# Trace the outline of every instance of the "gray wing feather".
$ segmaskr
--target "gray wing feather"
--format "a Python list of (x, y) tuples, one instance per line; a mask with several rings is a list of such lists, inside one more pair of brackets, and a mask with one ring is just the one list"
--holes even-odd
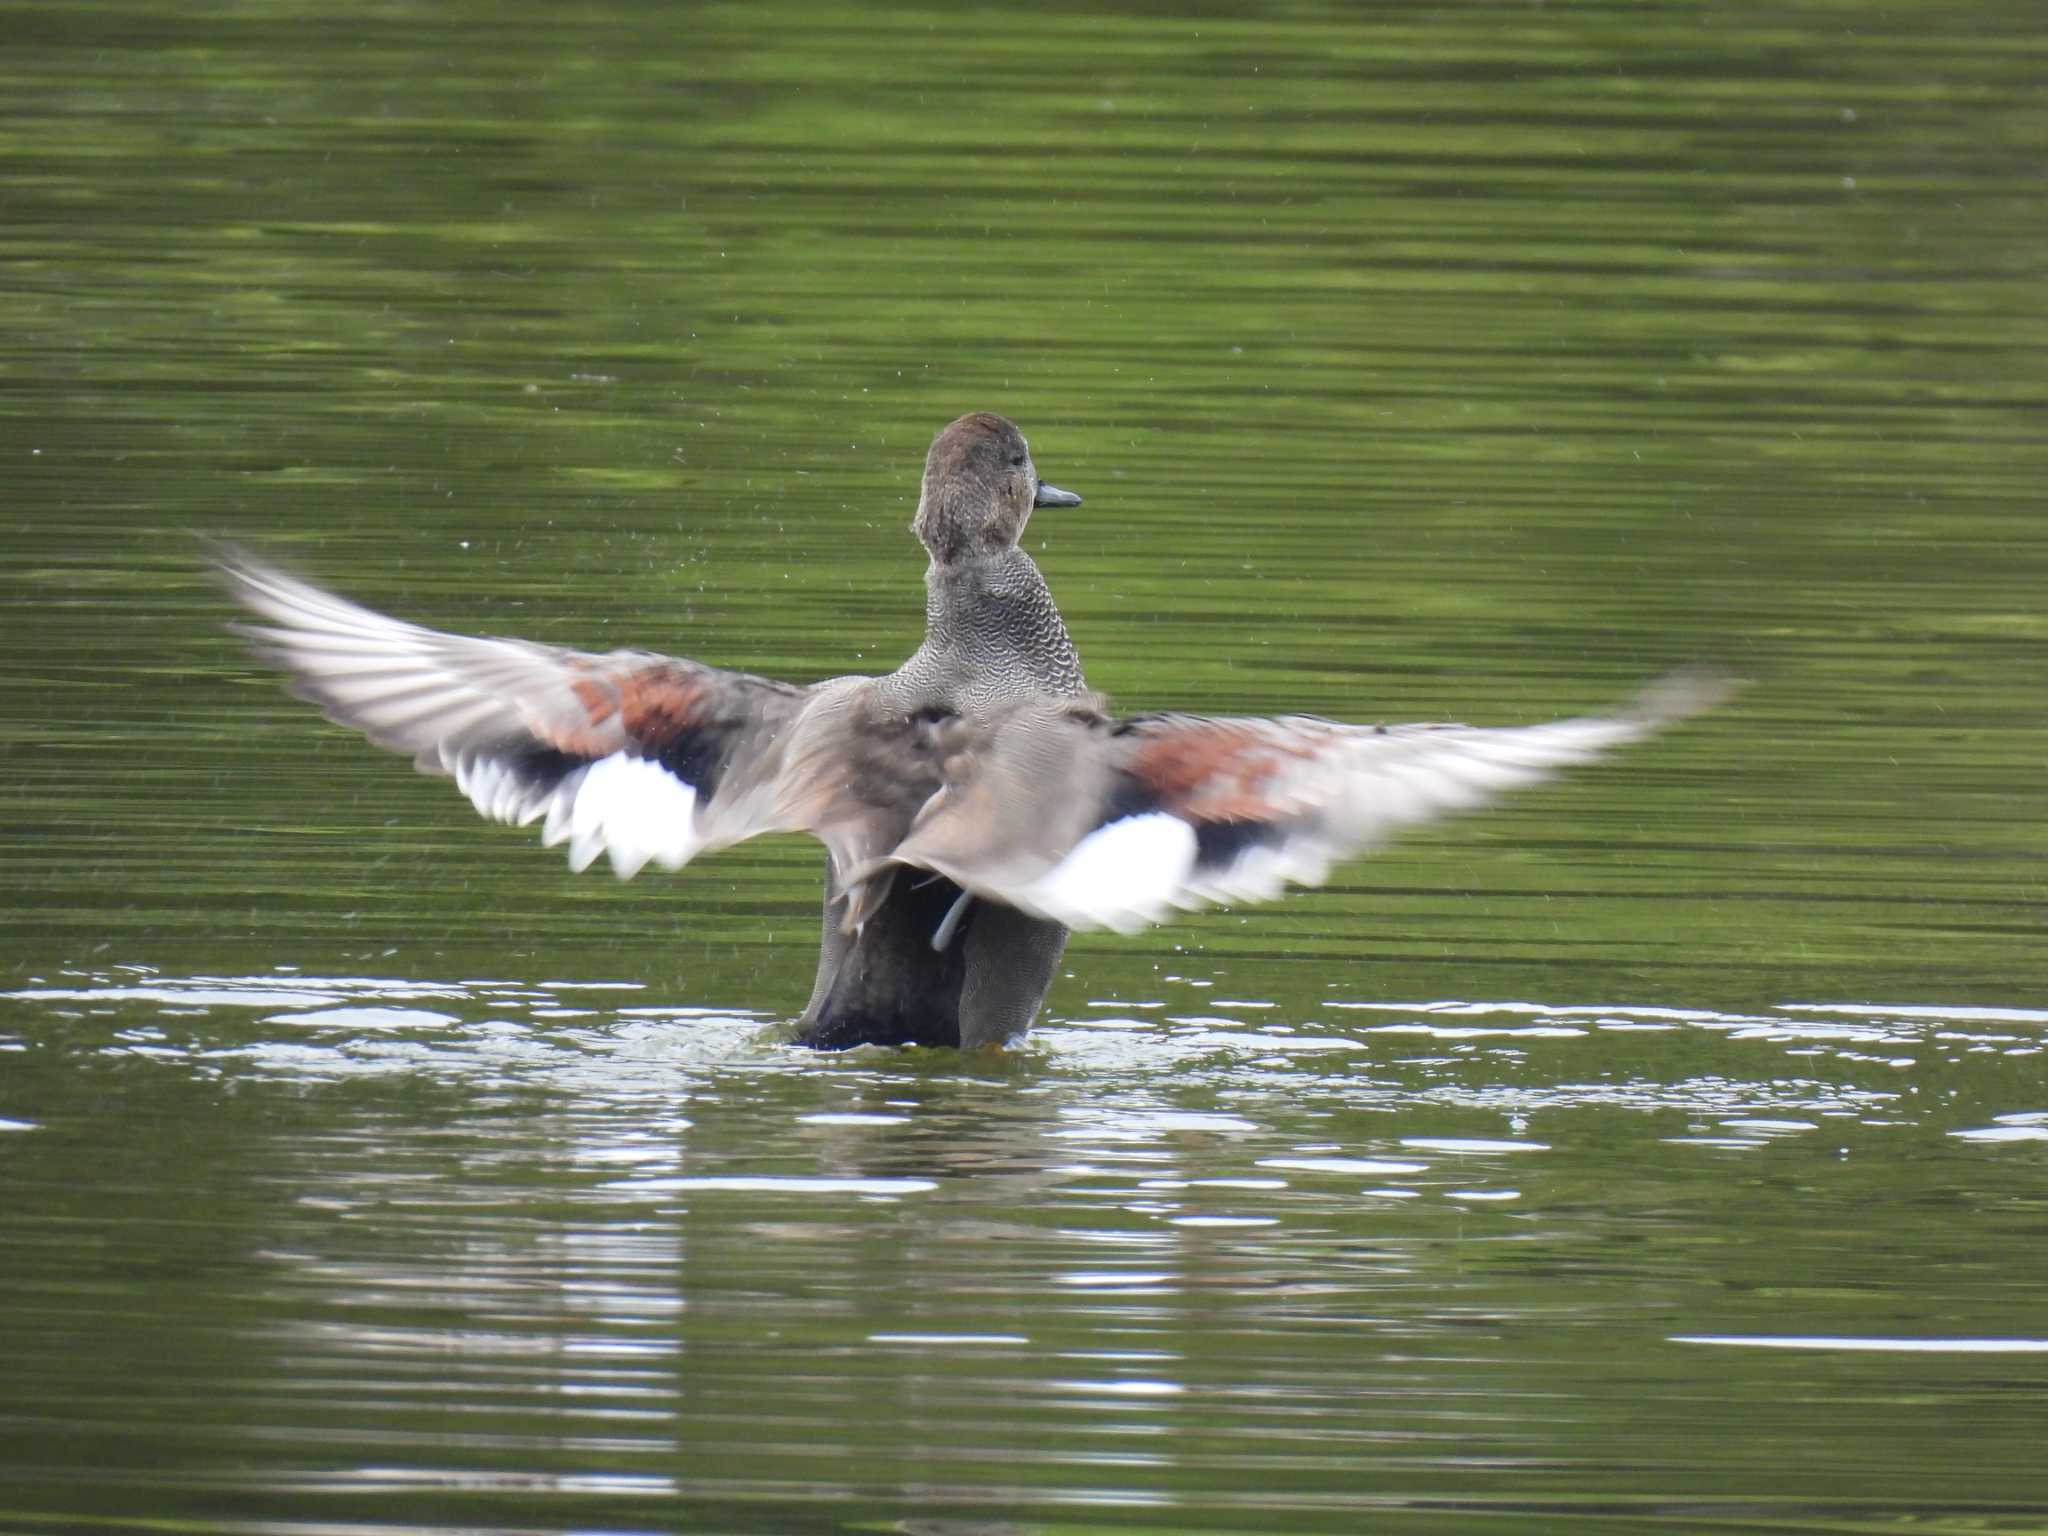
[(1707, 709), (1731, 692), (1730, 679), (1694, 671), (1664, 679), (1612, 713), (1522, 727), (1484, 728), (1445, 724), (1355, 726), (1309, 717), (1261, 719), (1164, 716), (1112, 721), (1065, 701), (1035, 700), (1010, 712), (957, 761), (930, 809), (883, 863), (935, 870), (974, 893), (1072, 927), (1134, 930), (1182, 908), (1272, 899), (1291, 885), (1318, 885), (1335, 863), (1363, 853), (1409, 827), (1490, 803)]
[(515, 639), (465, 637), (427, 629), (359, 606), (237, 551), (226, 550), (217, 563), (228, 590), (258, 621), (236, 626), (263, 658), (287, 674), (294, 691), (378, 745), (410, 756), (423, 772), (452, 777), (482, 814), (517, 825), (545, 818), (544, 841), (571, 843), (571, 862), (581, 869), (603, 851), (623, 877), (652, 861), (676, 868), (699, 852), (766, 831), (792, 829), (777, 815), (781, 740), (809, 699), (806, 689), (645, 652), (584, 653)]

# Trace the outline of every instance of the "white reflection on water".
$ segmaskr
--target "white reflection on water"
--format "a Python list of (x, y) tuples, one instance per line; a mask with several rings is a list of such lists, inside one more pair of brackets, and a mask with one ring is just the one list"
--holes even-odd
[(420, 1009), (405, 1009), (388, 1007), (340, 1006), (295, 1013), (278, 1013), (267, 1016), (262, 1022), (285, 1024), (296, 1027), (378, 1030), (416, 1029), (458, 1023), (457, 1016)]
[(1257, 1166), (1265, 1168), (1351, 1176), (1384, 1177), (1427, 1172), (1427, 1163), (1331, 1157), (1304, 1157), (1300, 1158), (1271, 1158), (1258, 1160)]
[[(1867, 1125), (1912, 1122), (1927, 1106), (1910, 1102), (1915, 1075), (1941, 1064), (2038, 1052), (2047, 1012), (2014, 1008), (1802, 1002), (1749, 1012), (1603, 1003), (1328, 1000), (1313, 1018), (1290, 1021), (1261, 999), (1217, 1000), (1186, 977), (1163, 990), (1195, 989), (1204, 1009), (1182, 1013), (1161, 999), (1095, 1000), (1080, 1019), (1048, 1021), (998, 1066), (986, 1058), (866, 1050), (823, 1059), (787, 1046), (780, 1024), (758, 1013), (685, 1004), (612, 1005), (606, 994), (645, 994), (637, 981), (412, 980), (359, 976), (166, 976), (135, 965), (66, 973), (1, 994), (19, 1028), (109, 1016), (97, 1050), (189, 1065), (197, 1073), (327, 1081), (385, 1075), (432, 1078), (467, 1086), (516, 1085), (610, 1102), (685, 1097), (732, 1072), (800, 1075), (846, 1084), (845, 1102), (811, 1107), (799, 1121), (820, 1137), (918, 1124), (917, 1103), (859, 1091), (935, 1070), (1037, 1075), (1040, 1087), (1072, 1080), (1123, 1087), (1056, 1108), (1053, 1137), (1104, 1151), (1119, 1142), (1139, 1154), (1178, 1135), (1252, 1136), (1266, 1121), (1263, 1105), (1315, 1097), (1349, 1108), (1434, 1106), (1467, 1118), (1450, 1134), (1401, 1138), (1408, 1150), (1477, 1156), (1536, 1148), (1520, 1131), (1528, 1116), (1568, 1106), (1687, 1112), (1700, 1122), (1675, 1139), (1705, 1148), (1745, 1149), (1843, 1115)], [(1952, 1128), (1964, 1140), (1991, 1143), (2042, 1140), (2041, 1126), (1987, 1107), (1989, 1122)], [(1750, 1060), (1720, 1053), (1711, 1073), (1665, 1042), (1692, 1032), (1763, 1051)], [(1226, 1099), (1229, 1110), (1187, 1104), (1188, 1095)], [(1430, 1053), (1403, 1051), (1405, 1040), (1428, 1041)]]
[(1863, 1004), (1787, 1003), (1779, 1005), (1783, 1011), (1797, 1013), (1819, 1013), (1957, 1022), (2002, 1022), (2027, 1025), (2035, 1028), (2048, 1027), (2048, 1010), (1966, 1006), (1883, 1006)]
[(939, 1187), (934, 1180), (913, 1178), (873, 1179), (785, 1175), (704, 1175), (653, 1179), (610, 1181), (605, 1187), (627, 1195), (709, 1191), (823, 1194), (847, 1194), (884, 1197), (927, 1192)]
[(1947, 1134), (1965, 1141), (1993, 1143), (2048, 1141), (2048, 1112), (2030, 1111), (1996, 1115), (1991, 1126), (1952, 1130)]
[(1870, 1337), (1866, 1336), (1816, 1336), (1672, 1335), (1669, 1342), (1745, 1348), (1928, 1354), (2048, 1354), (2048, 1339), (2014, 1338)]

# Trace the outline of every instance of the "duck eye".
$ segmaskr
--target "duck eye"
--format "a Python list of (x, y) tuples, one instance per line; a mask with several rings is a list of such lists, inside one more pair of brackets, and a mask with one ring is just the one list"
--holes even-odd
[(1024, 454), (1018, 454), (1012, 456), (1009, 462), (1012, 467), (1022, 467), (1026, 461)]

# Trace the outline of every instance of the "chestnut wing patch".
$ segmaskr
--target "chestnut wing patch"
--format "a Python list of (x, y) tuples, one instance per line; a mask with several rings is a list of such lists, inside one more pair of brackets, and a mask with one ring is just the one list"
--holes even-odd
[(805, 689), (647, 653), (586, 654), (517, 640), (459, 637), (391, 619), (232, 552), (221, 560), (222, 574), (233, 594), (261, 621), (239, 627), (260, 655), (290, 675), (294, 691), (377, 744), (410, 755), (422, 772), (449, 775), (487, 818), (522, 825), (544, 819), (543, 841), (569, 844), (571, 864), (582, 869), (604, 852), (622, 878), (653, 861), (673, 869), (699, 852), (777, 828), (773, 790), (783, 733), (805, 706)]
[[(1197, 872), (1229, 868), (1256, 850), (1277, 848), (1287, 840), (1290, 819), (1304, 809), (1287, 786), (1344, 728), (1304, 716), (1289, 720), (1225, 719), (1155, 716), (1126, 720), (1117, 735), (1131, 746), (1120, 768), (1118, 800), (1125, 806), (1168, 812), (1194, 826)], [(1122, 807), (1113, 803), (1103, 820), (1113, 822)]]

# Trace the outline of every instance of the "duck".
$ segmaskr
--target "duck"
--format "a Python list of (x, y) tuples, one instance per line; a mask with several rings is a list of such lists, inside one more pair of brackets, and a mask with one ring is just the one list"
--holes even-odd
[(1117, 714), (1091, 689), (1046, 581), (1020, 542), (1034, 510), (1077, 508), (1083, 498), (1040, 479), (1024, 434), (1004, 416), (977, 410), (939, 430), (926, 455), (912, 530), (927, 555), (924, 639), (895, 671), (794, 684), (643, 649), (595, 654), (532, 641), (447, 634), (365, 608), (233, 545), (215, 551), (217, 574), (249, 616), (233, 628), (329, 719), (453, 782), (486, 819), (540, 830), (581, 871), (603, 857), (622, 880), (652, 865), (668, 871), (754, 836), (801, 832), (824, 844), (821, 940), (812, 991), (791, 1036), (798, 1045), (997, 1048), (1019, 1042), (1037, 1018), (1073, 930), (1134, 931), (1188, 909), (1269, 901), (1410, 828), (1548, 778), (1709, 708), (1730, 690), (1730, 679), (1701, 669), (1670, 675), (1606, 714), (1511, 727), (1336, 722), (1313, 716), (1233, 717), (1169, 713)]

